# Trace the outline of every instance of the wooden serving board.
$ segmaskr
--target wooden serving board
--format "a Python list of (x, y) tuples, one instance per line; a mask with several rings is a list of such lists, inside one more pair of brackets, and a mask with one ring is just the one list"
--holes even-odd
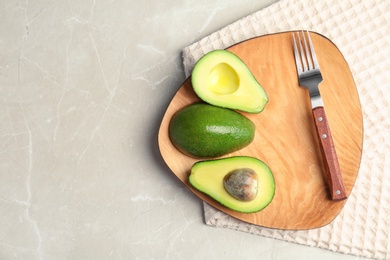
[[(160, 151), (163, 158), (174, 174), (194, 193), (201, 199), (216, 208), (242, 221), (270, 228), (300, 230), (316, 228), (329, 224), (340, 212), (347, 201), (331, 201), (324, 177), (324, 167), (314, 125), (308, 91), (299, 86), (294, 60), (291, 31), (254, 38), (227, 48), (243, 60), (269, 96), (269, 102), (261, 114), (242, 113), (256, 124), (255, 140), (244, 149), (224, 156), (228, 157), (238, 155), (252, 156), (264, 161), (272, 170), (276, 183), (276, 192), (273, 200), (269, 206), (260, 212), (249, 214), (239, 213), (226, 208), (206, 195), (193, 188), (187, 181), (192, 165), (199, 160), (187, 156), (178, 151), (171, 143), (168, 133), (169, 122), (174, 113), (186, 105), (200, 101), (192, 89), (190, 77), (185, 81), (176, 94), (168, 107), (161, 124), (158, 137)], [(319, 34), (311, 33), (324, 80), (319, 86), (321, 91), (336, 149), (347, 194), (350, 194), (356, 179), (362, 154), (363, 130), (361, 107), (355, 83), (347, 63), (338, 49), (330, 40)]]

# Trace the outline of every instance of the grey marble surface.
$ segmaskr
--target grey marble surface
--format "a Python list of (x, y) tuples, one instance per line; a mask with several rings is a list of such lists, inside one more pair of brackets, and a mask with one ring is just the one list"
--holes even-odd
[(168, 1), (97, 1), (93, 0), (13, 1), (1, 0), (0, 13), (0, 259), (356, 259), (353, 257), (315, 248), (302, 246), (235, 231), (206, 226), (203, 219), (202, 202), (173, 176), (159, 154), (157, 139), (158, 128), (166, 107), (184, 79), (181, 54), (182, 48), (235, 21), (275, 2), (275, 0), (243, 1), (172, 0)]

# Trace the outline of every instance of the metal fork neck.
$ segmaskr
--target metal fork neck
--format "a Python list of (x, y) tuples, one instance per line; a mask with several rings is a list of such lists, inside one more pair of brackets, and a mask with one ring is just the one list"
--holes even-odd
[(312, 106), (312, 110), (313, 109), (317, 107), (322, 107), (324, 106), (323, 101), (320, 95), (315, 95), (317, 96), (312, 96), (310, 97)]

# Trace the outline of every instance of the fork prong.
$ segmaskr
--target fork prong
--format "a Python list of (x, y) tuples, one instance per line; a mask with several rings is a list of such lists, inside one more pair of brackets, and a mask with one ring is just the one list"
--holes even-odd
[[(310, 46), (310, 53), (309, 51), (306, 38), (305, 36), (305, 32), (303, 30), (302, 32), (302, 36), (304, 45), (305, 53), (305, 60), (307, 63), (308, 70), (314, 69), (312, 60), (312, 56), (313, 54), (315, 55), (312, 44), (309, 44)], [(310, 36), (308, 31), (306, 31), (307, 37), (311, 43)]]
[(309, 32), (307, 31), (308, 38), (310, 49), (312, 60), (314, 65), (314, 69), (319, 69), (318, 59), (317, 61), (317, 59), (315, 50), (310, 36)]
[[(297, 41), (295, 37), (294, 32), (293, 34), (294, 51), (294, 53), (295, 61), (298, 73), (302, 73), (303, 72), (302, 63), (299, 51), (298, 52)], [(299, 38), (299, 35), (298, 36)]]
[(307, 71), (308, 69), (307, 61), (307, 57), (304, 52), (303, 49), (302, 42), (299, 32), (297, 33), (298, 37), (298, 40), (299, 50), (301, 58), (302, 65), (303, 69), (303, 71)]

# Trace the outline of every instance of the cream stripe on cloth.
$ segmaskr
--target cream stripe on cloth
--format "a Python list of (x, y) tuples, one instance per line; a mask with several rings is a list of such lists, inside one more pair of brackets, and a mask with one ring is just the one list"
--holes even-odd
[(352, 71), (357, 87), (362, 106), (364, 125), (364, 139), (362, 159), (357, 181), (345, 206), (336, 219), (326, 227), (304, 231), (289, 231), (264, 228), (238, 221), (204, 203), (205, 223), (217, 227), (224, 227), (264, 236), (354, 255), (380, 259), (390, 259), (390, 92), (390, 0), (335, 0), (317, 1), (313, 0), (297, 1), (283, 0), (242, 19), (218, 31), (187, 47), (182, 51), (186, 76), (190, 74), (195, 62), (204, 54), (214, 49), (222, 49), (249, 38), (266, 34), (299, 29), (306, 29), (318, 32), (331, 39), (338, 47), (345, 57)]

